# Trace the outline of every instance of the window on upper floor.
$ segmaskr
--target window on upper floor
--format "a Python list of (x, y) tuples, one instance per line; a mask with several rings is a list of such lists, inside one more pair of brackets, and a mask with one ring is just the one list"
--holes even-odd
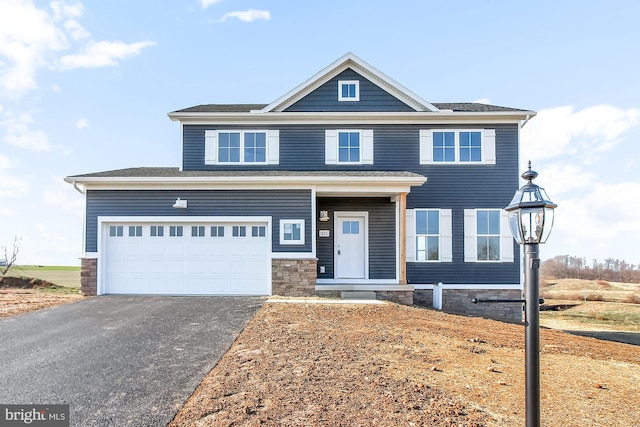
[(205, 164), (237, 165), (241, 164), (250, 165), (279, 164), (279, 130), (205, 130)]
[(373, 164), (373, 130), (369, 129), (341, 129), (333, 130), (325, 130), (325, 164)]
[(342, 80), (338, 82), (338, 101), (359, 101), (359, 94), (360, 96), (359, 87), (359, 80), (348, 80), (342, 81)]
[(420, 130), (420, 164), (496, 164), (495, 133), (495, 129), (475, 130), (460, 130), (438, 129), (436, 130)]
[(406, 227), (407, 233), (406, 240), (407, 248), (406, 255), (409, 262), (452, 262), (452, 209), (438, 209), (417, 208), (406, 210)]
[(361, 133), (358, 131), (338, 131), (338, 163), (361, 163), (361, 155), (360, 137)]
[(465, 262), (514, 262), (514, 241), (508, 226), (508, 215), (503, 209), (465, 209), (464, 214), (464, 229), (465, 237), (464, 246)]

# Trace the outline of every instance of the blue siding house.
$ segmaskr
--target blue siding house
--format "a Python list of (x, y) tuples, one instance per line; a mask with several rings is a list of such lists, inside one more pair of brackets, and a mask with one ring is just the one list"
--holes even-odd
[[(211, 104), (194, 106), (169, 113), (169, 119), (178, 122), (181, 131), (182, 155), (180, 168), (141, 167), (69, 176), (64, 179), (86, 195), (86, 217), (82, 263), (82, 291), (87, 294), (257, 295), (372, 297), (472, 314), (488, 308), (470, 305), (472, 297), (521, 297), (519, 249), (512, 238), (502, 208), (508, 204), (518, 186), (519, 130), (536, 112), (476, 103), (429, 103), (350, 52), (270, 104)], [(492, 304), (490, 316), (516, 318), (519, 310)]]

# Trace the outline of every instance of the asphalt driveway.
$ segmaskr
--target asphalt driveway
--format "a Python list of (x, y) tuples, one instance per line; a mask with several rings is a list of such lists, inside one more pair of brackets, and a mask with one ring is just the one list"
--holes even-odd
[(101, 296), (0, 320), (0, 404), (70, 404), (71, 426), (163, 426), (168, 423), (204, 377), (224, 354), (265, 299), (260, 297), (171, 297), (149, 296)]

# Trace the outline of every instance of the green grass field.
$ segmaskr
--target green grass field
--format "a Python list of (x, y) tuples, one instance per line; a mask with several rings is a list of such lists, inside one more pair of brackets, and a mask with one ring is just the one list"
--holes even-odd
[(25, 265), (12, 266), (7, 275), (15, 277), (24, 277), (41, 279), (60, 286), (78, 288), (80, 287), (80, 266), (47, 266)]

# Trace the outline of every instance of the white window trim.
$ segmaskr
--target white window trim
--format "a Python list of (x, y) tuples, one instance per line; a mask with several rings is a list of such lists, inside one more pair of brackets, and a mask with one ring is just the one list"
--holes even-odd
[[(219, 130), (205, 130), (205, 165), (248, 165), (246, 166), (256, 165), (279, 164), (279, 130), (257, 129), (221, 129)], [(220, 161), (218, 156), (219, 152), (218, 137), (220, 133), (240, 133), (240, 162), (224, 162)], [(265, 150), (265, 162), (246, 162), (244, 159), (244, 133), (265, 133), (266, 137)]]
[[(453, 261), (452, 250), (452, 210), (439, 208), (415, 208), (406, 210), (406, 258), (407, 262), (427, 263), (440, 263)], [(416, 211), (439, 211), (439, 260), (417, 260), (416, 229)]]
[[(325, 132), (325, 164), (351, 165), (374, 164), (374, 136), (373, 129), (327, 129)], [(360, 134), (360, 161), (356, 162), (339, 162), (339, 133), (343, 133), (352, 132), (356, 132)]]
[[(279, 225), (279, 237), (280, 245), (305, 245), (305, 220), (281, 219)], [(300, 227), (300, 240), (285, 240), (285, 224), (298, 224)]]
[[(419, 160), (420, 164), (447, 165), (469, 165), (496, 164), (495, 129), (444, 129), (420, 129), (419, 134), (420, 156)], [(455, 146), (454, 144), (455, 161), (434, 161), (433, 156), (433, 132), (454, 132)], [(459, 136), (460, 132), (480, 132), (481, 136), (481, 161), (472, 161), (464, 162), (460, 161), (460, 145)]]
[[(356, 102), (360, 100), (359, 80), (338, 80), (338, 101), (343, 102)], [(355, 97), (342, 97), (342, 89), (343, 85), (350, 85), (355, 84)]]
[[(496, 208), (478, 208), (474, 209), (464, 209), (464, 261), (478, 263), (503, 263), (514, 262), (514, 247), (513, 238), (509, 227), (508, 218), (508, 213), (502, 209)], [(481, 210), (500, 211), (500, 256), (498, 260), (477, 260), (477, 211)]]

